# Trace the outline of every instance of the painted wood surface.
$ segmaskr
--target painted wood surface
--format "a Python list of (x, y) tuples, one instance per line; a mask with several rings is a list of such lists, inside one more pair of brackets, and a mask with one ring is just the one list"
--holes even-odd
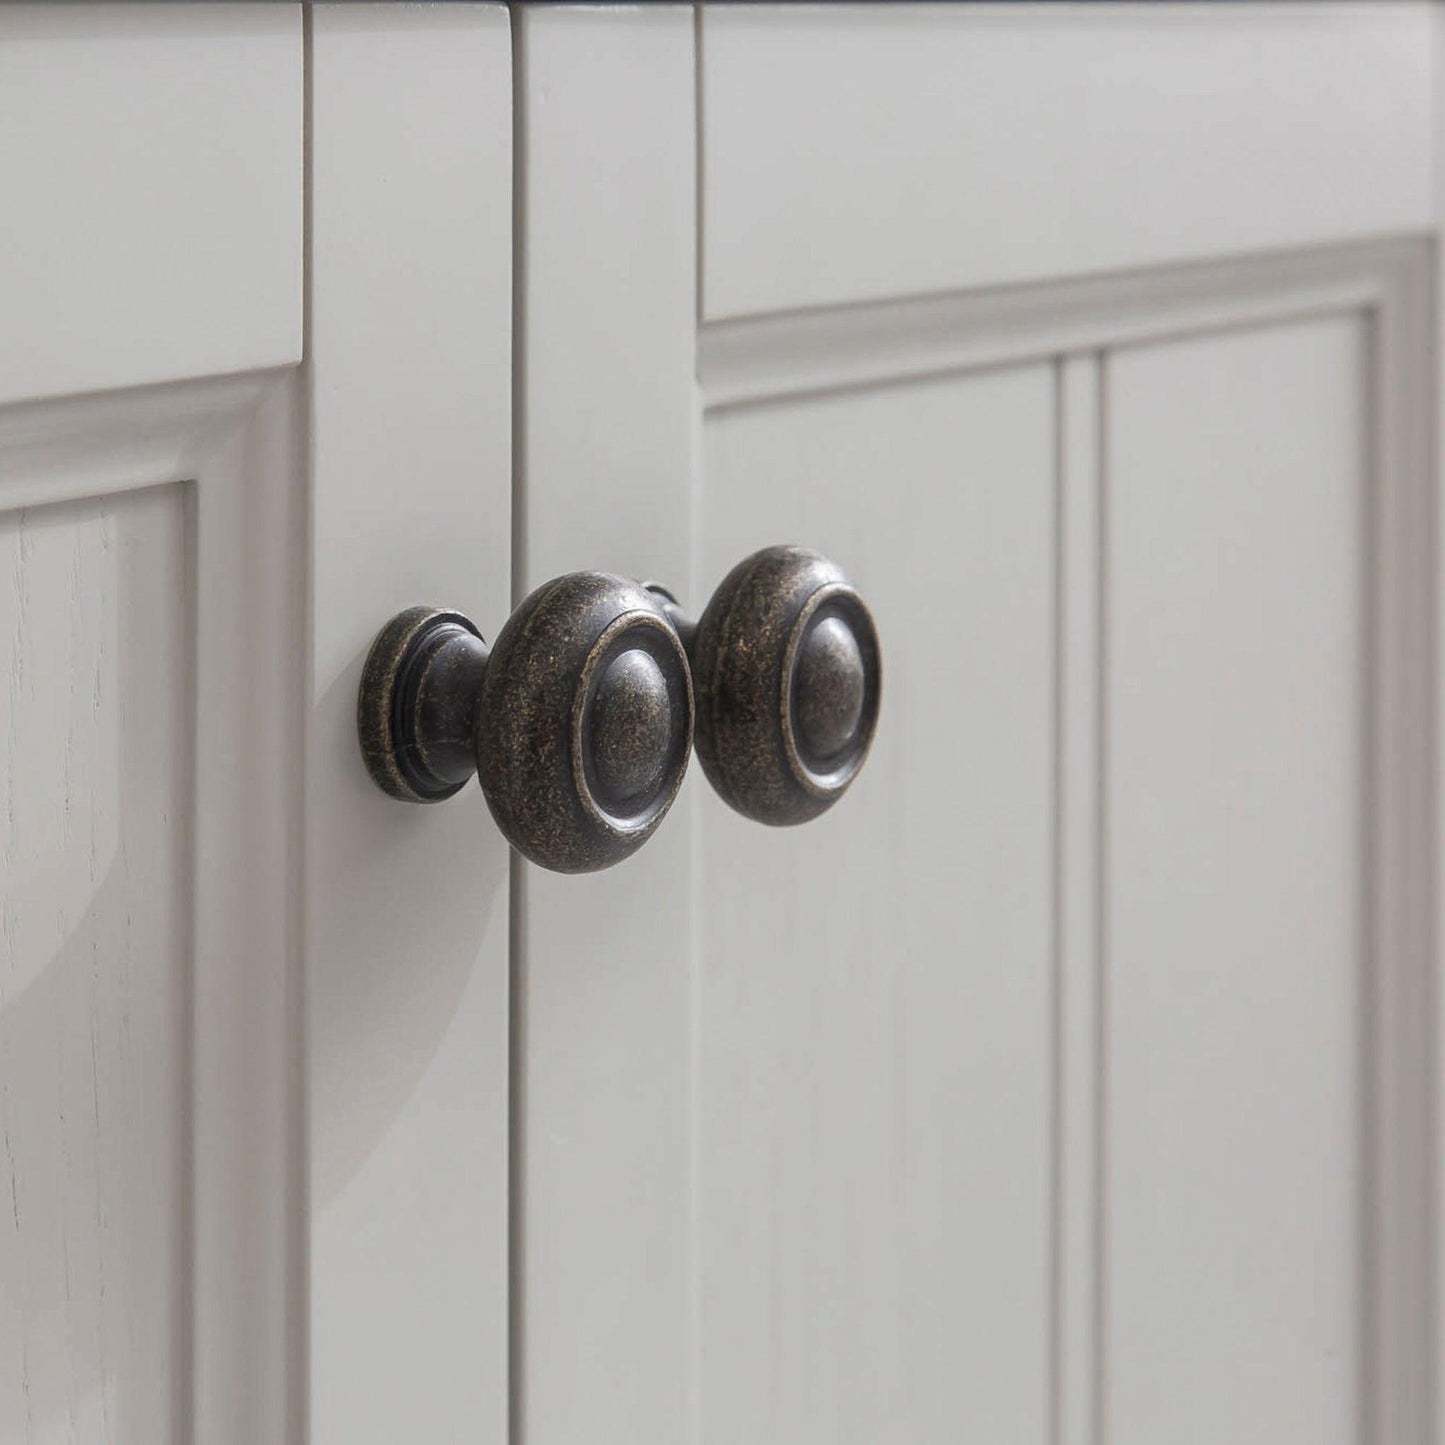
[(1058, 510), (1057, 580), (1057, 759), (1054, 879), (1057, 914), (1054, 1014), (1057, 1055), (1054, 1071), (1055, 1192), (1052, 1427), (1055, 1445), (1087, 1445), (1100, 1439), (1100, 1246), (1103, 1220), (1100, 1073), (1103, 1016), (1101, 807), (1103, 746), (1102, 645), (1102, 512), (1103, 424), (1098, 353), (1084, 351), (1057, 362)]
[(707, 318), (1007, 284), (1430, 227), (1434, 213), (1431, 6), (1365, 2), (1349, 4), (705, 6), (701, 45), (703, 296)]
[[(6, 1374), (6, 1439), (205, 1439), (219, 1444), (293, 1436), (303, 1368), (299, 1271), (297, 892), (299, 765), (293, 738), (300, 676), (284, 662), (301, 617), (294, 386), (271, 374), (0, 408), (0, 502), (15, 561), (0, 606), (11, 664), (3, 677), (10, 846), (4, 857), (5, 963), (17, 992), (0, 1010), (0, 1026), (22, 1031), (0, 1054), (0, 1095), (15, 1102), (26, 1142), (11, 1166), (12, 1203), (31, 1198), (30, 1231), (12, 1208), (15, 1250), (6, 1260), (6, 1346), (19, 1351), (19, 1374)], [(91, 1113), (79, 1112), (72, 1096), (89, 1063)], [(73, 1066), (74, 1028), (84, 1024), (90, 1049)], [(94, 872), (77, 851), (88, 837)], [(84, 954), (84, 991), (72, 960)]]
[[(1427, 249), (1412, 237), (1348, 244), (1369, 223), (1324, 185), (1332, 112), (1298, 58), (1213, 72), (1241, 12), (1109, 10), (1099, 32), (1128, 27), (1190, 108), (1260, 121), (1256, 203), (1238, 229), (1200, 230), (1198, 252), (1158, 246), (1169, 183), (1111, 276), (1094, 276), (1087, 208), (1034, 227), (1028, 244), (1056, 250), (1038, 273), (984, 274), (959, 229), (910, 226), (922, 197), (1007, 219), (1024, 164), (964, 187), (991, 152), (923, 122), (990, 91), (899, 83), (976, 63), (968, 40), (1019, 30), (1045, 49), (1075, 21), (1052, 9), (973, 12), (715, 7), (702, 17), (700, 55), (655, 47), (657, 15), (547, 10), (523, 23), (523, 505), (517, 543), (539, 579), (606, 541), (627, 559), (680, 520), (691, 536), (690, 601), (749, 548), (780, 539), (820, 545), (847, 566), (879, 613), (887, 667), (879, 751), (848, 800), (806, 831), (765, 832), (729, 815), (693, 776), (683, 805), (640, 858), (670, 890), (575, 901), (532, 875), (515, 895), (523, 995), (516, 1038), (515, 1428), (523, 1439), (856, 1440), (984, 1437), (1074, 1445), (1149, 1439), (1429, 1438), (1428, 1214), (1429, 1100), (1419, 999), (1429, 980), (1430, 826), (1406, 780), (1426, 771), (1432, 563), (1417, 544), (1431, 484), (1415, 382), (1426, 365)], [(1261, 11), (1260, 55), (1290, 34), (1337, 76), (1359, 50), (1362, 147), (1389, 144), (1366, 200), (1384, 230), (1425, 226), (1428, 140), (1418, 7), (1305, 7)], [(697, 66), (701, 177), (656, 129), (631, 120)], [(1145, 143), (1174, 183), (1209, 188), (1171, 118), (1113, 134), (1110, 161)], [(675, 233), (699, 179), (703, 312), (687, 344)], [(807, 117), (768, 47), (815, 41), (789, 74), (850, 80)], [(1133, 57), (1096, 101), (1095, 115), (1163, 104)], [(569, 179), (582, 176), (589, 261), (562, 263)], [(1305, 146), (1287, 122), (1290, 108), (1325, 107), (1325, 139)], [(1027, 275), (1074, 278), (928, 297), (918, 293)], [(1061, 136), (1071, 109), (1055, 96), (1037, 122)], [(1299, 191), (1264, 177), (1298, 151)], [(627, 909), (637, 951), (612, 939)], [(1203, 36), (1199, 72), (1178, 43)], [(853, 227), (848, 204), (888, 224)]]
[(697, 530), (706, 580), (768, 540), (805, 540), (843, 563), (875, 611), (886, 654), (884, 715), (869, 767), (843, 802), (807, 829), (761, 830), (706, 796), (700, 806), (695, 1083), (697, 1290), (703, 1439), (874, 1441), (883, 1437), (1044, 1439), (1050, 1380), (1055, 477), (1053, 368), (1038, 365), (987, 375), (710, 412), (706, 420)]
[(1361, 323), (1348, 317), (1128, 351), (1108, 361), (1105, 379), (1105, 899), (1106, 1043), (1104, 1065), (1106, 1428), (1112, 1441), (1347, 1440), (1361, 1438), (1361, 1292), (1366, 866), (1364, 746), (1367, 362)]
[[(133, 126), (110, 126), (92, 161), (119, 166), (94, 192), (99, 214), (130, 182), (157, 227), (184, 202), (177, 247), (135, 260), (149, 234), (71, 226), (54, 256), (75, 275), (24, 274), (25, 244), (0, 263), (0, 286), (39, 289), (33, 308), (106, 291), (105, 351), (61, 330), (27, 356), (24, 393), (122, 387), (0, 406), (0, 591), (5, 777), (0, 1096), (9, 1145), (0, 1251), (0, 1439), (234, 1442), (398, 1438), (414, 1427), (447, 1439), (462, 1418), (498, 1438), (505, 1428), (506, 854), (477, 799), (427, 835), (418, 815), (375, 807), (350, 731), (355, 666), (383, 612), (439, 587), (485, 620), (505, 615), (509, 588), (510, 75), (507, 16), (500, 8), (338, 10), (315, 18), (313, 370), (257, 370), (201, 381), (194, 374), (292, 361), (299, 355), (302, 41), (298, 11), (279, 7), (78, 7), (49, 15), (12, 6), (0, 24), (23, 30), (44, 84), (30, 110), (73, 96), (77, 75), (101, 98), (138, 94)], [(312, 773), (312, 856), (302, 859), (303, 754), (324, 760)], [(303, 1021), (302, 931), (310, 942), (310, 1027)], [(219, 309), (187, 308), (192, 283)], [(54, 143), (79, 146), (82, 115)], [(391, 83), (405, 113), (376, 102)], [(44, 369), (63, 342), (67, 367)]]
[[(657, 835), (637, 856), (603, 874), (563, 877), (514, 863), (514, 1439), (533, 1441), (587, 1440), (595, 1444), (688, 1439), (693, 1383), (689, 1329), (692, 975), (695, 868), (686, 842), (698, 784), (692, 777)], [(581, 11), (522, 6), (517, 13), (520, 166), (517, 593), (562, 572), (590, 567), (660, 581), (690, 596), (695, 535), (690, 488), (695, 408), (694, 132), (691, 124), (693, 15), (684, 7)]]
[(186, 493), (174, 484), (117, 498), (61, 504), (1, 514), (0, 676), (5, 697), (0, 795), (4, 868), (0, 878), (0, 1216), (0, 1439), (29, 1442), (183, 1438), (189, 1376), (190, 1115), (192, 692), (190, 622), (195, 604)]
[(355, 698), (362, 662), (375, 632), (399, 608), (422, 601), (464, 609), (493, 637), (510, 605), (511, 66), (508, 15), (500, 6), (330, 6), (312, 11), (310, 335), (311, 618), (307, 737), (307, 1112), (309, 1359), (309, 1441), (499, 1439), (506, 1426), (508, 853), (475, 786), (445, 807), (413, 807), (384, 797), (365, 774), (355, 737)]
[(301, 358), (303, 57), (299, 4), (12, 4), (0, 8), (0, 319), (0, 401), (128, 386), (291, 363)]
[[(1364, 222), (1417, 231), (1423, 131), (1416, 6), (1262, 9), (1260, 53), (1205, 87), (1230, 11), (1107, 11), (1099, 27), (1144, 26), (1185, 115), (1114, 136), (1110, 157), (1226, 103), (1259, 124), (1228, 229), (1194, 237), (1216, 260), (1181, 268), (1145, 206), (1124, 275), (918, 301), (920, 288), (1007, 279), (961, 229), (860, 231), (837, 197), (906, 219), (918, 198), (887, 148), (906, 144), (956, 178), (984, 153), (907, 127), (989, 97), (898, 85), (894, 31), (873, 52), (897, 105), (871, 108), (876, 146), (831, 154), (808, 117), (782, 146), (776, 80), (740, 37), (837, 27), (809, 61), (867, 95), (859, 12), (708, 14), (700, 70), (690, 11), (521, 9), (516, 53), (501, 7), (320, 6), (311, 18), (311, 365), (201, 381), (204, 372), (293, 362), (299, 270), (229, 206), (299, 188), (299, 33), (289, 7), (7, 9), (41, 70), (66, 53), (122, 100), (137, 82), (114, 58), (127, 26), (160, 27), (131, 175), (195, 181), (173, 296), (155, 303), (145, 227), (102, 256), (72, 214), (55, 256), (167, 327), (116, 326), (111, 349), (37, 342), (40, 390), (134, 389), (0, 406), (0, 1439), (685, 1441), (997, 1438), (1058, 1443), (1369, 1438), (1424, 1445), (1431, 1399), (1429, 999), (1431, 592), (1426, 247), (1410, 237), (1342, 246)], [(790, 538), (833, 552), (877, 607), (888, 666), (879, 751), (851, 797), (807, 831), (762, 832), (723, 810), (699, 774), (645, 853), (599, 879), (554, 879), (510, 862), (474, 789), (444, 810), (407, 809), (371, 793), (350, 731), (356, 672), (375, 626), (409, 601), (456, 603), (493, 635), (518, 591), (579, 565), (662, 578), (695, 605), (743, 550)], [(934, 25), (992, 38), (1073, 24), (1052, 8), (968, 16), (894, 11), (917, 66), (943, 65)], [(1011, 255), (1055, 275), (1102, 263), (1081, 202)], [(1095, 114), (1125, 119), (1149, 88), (1105, 56)], [(240, 278), (203, 329), (177, 299), (221, 262)], [(753, 182), (713, 172), (712, 127), (751, 139)], [(1329, 149), (1367, 177), (1326, 197), (1311, 166)], [(234, 48), (181, 45), (184, 25), (235, 27)], [(518, 198), (517, 391), (511, 389), (513, 196)], [(1285, 102), (1329, 121), (1308, 143), (1278, 121)], [(718, 243), (732, 200), (759, 258)], [(1023, 164), (972, 185), (1007, 206)], [(1182, 152), (1167, 184), (1218, 195)], [(1298, 194), (1263, 180), (1287, 153), (1303, 166)], [(805, 185), (769, 192), (796, 155), (811, 157)], [(226, 162), (197, 178), (192, 132)], [(1311, 245), (1252, 260), (1239, 247)]]

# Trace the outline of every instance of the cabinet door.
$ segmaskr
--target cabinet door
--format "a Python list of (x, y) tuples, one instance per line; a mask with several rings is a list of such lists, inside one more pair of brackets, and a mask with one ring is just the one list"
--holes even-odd
[(0, 269), (0, 973), (0, 1441), (283, 1440), (295, 1377), (293, 1088), (297, 1052), (296, 903), (298, 753), (294, 747), (305, 501), (295, 460), (302, 336), (303, 37), (299, 7), (16, 6), (0, 11), (0, 191), (6, 196)]
[(654, 842), (622, 868), (584, 879), (521, 871), (514, 886), (514, 1408), (527, 1441), (854, 1442), (1426, 1441), (1431, 1435), (1433, 796), (1432, 13), (1417, 4), (1245, 7), (710, 7), (628, 13), (528, 7), (519, 14), (519, 589), (583, 565), (660, 578), (698, 609), (733, 562), (765, 543), (801, 541), (838, 559), (874, 606), (883, 641), (885, 698), (874, 755), (847, 798), (806, 829), (765, 830), (728, 811), (696, 769)]
[(0, 916), (0, 1441), (234, 1445), (415, 1439), (500, 1438), (505, 1418), (506, 853), (479, 806), (423, 819), (374, 792), (355, 746), (356, 681), (371, 635), (399, 605), (440, 597), (495, 619), (507, 607), (510, 545), (510, 33), (503, 7), (200, 5), (21, 5), (0, 8)]

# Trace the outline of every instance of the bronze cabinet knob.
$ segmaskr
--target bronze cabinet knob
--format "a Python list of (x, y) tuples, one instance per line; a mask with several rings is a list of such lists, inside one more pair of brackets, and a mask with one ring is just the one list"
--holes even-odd
[(722, 582), (695, 625), (663, 587), (651, 586), (688, 650), (696, 698), (696, 750), (705, 772), (722, 799), (749, 818), (772, 825), (798, 824), (816, 818), (843, 795), (862, 766), (874, 736), (880, 700), (881, 662), (877, 630), (866, 605), (836, 564), (814, 552), (790, 545), (760, 550), (737, 565)]
[(688, 662), (681, 641), (650, 593), (638, 584), (609, 574), (571, 573), (538, 587), (511, 615), (489, 650), (475, 624), (459, 612), (416, 606), (397, 615), (377, 635), (365, 664), (358, 700), (358, 727), (363, 757), (374, 782), (394, 798), (426, 804), (453, 796), (476, 772), (491, 813), (510, 843), (533, 862), (559, 872), (586, 872), (608, 867), (629, 856), (647, 840), (668, 811), (685, 772), (693, 735), (693, 696)]

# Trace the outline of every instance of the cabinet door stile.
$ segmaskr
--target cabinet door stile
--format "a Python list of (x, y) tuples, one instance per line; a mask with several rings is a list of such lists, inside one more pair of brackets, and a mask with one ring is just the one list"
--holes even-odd
[(511, 64), (508, 13), (499, 6), (316, 6), (311, 13), (310, 459), (312, 488), (307, 961), (309, 1438), (316, 1442), (455, 1438), (460, 1420), (484, 1439), (505, 1430), (508, 852), (474, 786), (447, 808), (418, 808), (383, 797), (367, 777), (356, 741), (356, 697), (363, 659), (375, 633), (397, 609), (422, 602), (466, 609), (494, 635), (510, 599)]
[[(655, 838), (634, 858), (601, 874), (565, 878), (517, 862), (515, 1128), (515, 1426), (529, 1442), (583, 1438), (605, 1445), (690, 1440), (690, 1293), (694, 867), (688, 841), (699, 783), (696, 766)], [(520, 592), (577, 567), (657, 579), (684, 595), (691, 587), (696, 410), (694, 238), (693, 18), (687, 7), (660, 6), (632, 12), (519, 7), (521, 214), (518, 487), (525, 508), (516, 560)]]

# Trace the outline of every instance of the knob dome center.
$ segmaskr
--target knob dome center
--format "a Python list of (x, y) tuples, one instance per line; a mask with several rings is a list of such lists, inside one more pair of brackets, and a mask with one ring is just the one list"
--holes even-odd
[(608, 664), (592, 700), (589, 720), (594, 782), (606, 807), (624, 809), (630, 804), (648, 799), (662, 784), (672, 753), (675, 709), (662, 668), (655, 657), (638, 647), (618, 653)]
[(825, 764), (843, 752), (856, 736), (865, 707), (866, 667), (856, 636), (843, 618), (832, 614), (819, 620), (809, 631), (798, 652), (794, 687), (795, 723), (799, 742), (811, 760)]

